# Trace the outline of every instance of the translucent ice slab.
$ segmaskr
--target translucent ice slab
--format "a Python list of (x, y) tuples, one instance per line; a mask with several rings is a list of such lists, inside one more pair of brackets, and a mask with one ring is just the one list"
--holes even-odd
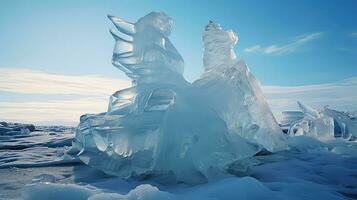
[(261, 92), (260, 85), (243, 62), (236, 62), (233, 49), (237, 41), (237, 35), (232, 31), (225, 31), (217, 24), (210, 22), (203, 33), (205, 74), (191, 85), (183, 77), (183, 59), (168, 38), (170, 34), (172, 22), (170, 18), (163, 13), (152, 12), (133, 23), (128, 22), (117, 17), (108, 16), (117, 29), (111, 31), (116, 42), (113, 55), (113, 65), (125, 72), (133, 80), (133, 86), (116, 92), (110, 98), (107, 112), (98, 114), (87, 114), (82, 116), (76, 132), (76, 145), (80, 152), (80, 157), (83, 162), (107, 173), (123, 177), (157, 178), (165, 182), (176, 182), (199, 183), (227, 176), (232, 172), (244, 174), (249, 167), (248, 159), (263, 149), (273, 152), (287, 148), (285, 139)]

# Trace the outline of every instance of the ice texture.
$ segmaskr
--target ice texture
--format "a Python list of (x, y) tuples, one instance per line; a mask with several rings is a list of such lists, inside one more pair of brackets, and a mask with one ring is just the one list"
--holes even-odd
[(14, 123), (6, 122), (2, 121), (1, 123), (0, 121), (0, 136), (5, 135), (24, 135), (28, 134), (33, 131), (35, 131), (35, 126), (32, 124), (28, 124)]
[(304, 113), (300, 111), (283, 111), (282, 114), (282, 118), (280, 122), (281, 125), (284, 126), (289, 125), (296, 121), (300, 120), (304, 117)]
[[(303, 104), (301, 102), (297, 102), (301, 111), (303, 114), (303, 116), (298, 115), (296, 119), (286, 124), (282, 124), (282, 126), (289, 126), (288, 133), (291, 135), (305, 135), (322, 139), (327, 139), (335, 137), (341, 137), (347, 139), (351, 139), (351, 137), (357, 137), (357, 120), (354, 116), (349, 113), (335, 110), (331, 109), (326, 106), (319, 110), (313, 108)], [(299, 113), (297, 111), (293, 113)]]
[(244, 138), (248, 141), (259, 145), (272, 152), (278, 151), (286, 148), (285, 140), (281, 130), (263, 95), (259, 81), (253, 75), (243, 60), (237, 61), (233, 48), (236, 44), (238, 39), (235, 33), (231, 30), (225, 31), (217, 24), (211, 21), (206, 27), (203, 34), (204, 50), (204, 62), (205, 71), (201, 78), (193, 84), (203, 95), (209, 105), (215, 109), (220, 118), (224, 120), (229, 131)]
[[(282, 117), (280, 121), (279, 120), (279, 125), (283, 132), (286, 134), (288, 133), (291, 126), (291, 125), (300, 120), (304, 118), (304, 113), (300, 111), (283, 111), (282, 113)], [(295, 130), (291, 132), (296, 132), (296, 129), (293, 129)]]
[(183, 184), (164, 185), (149, 181), (124, 180), (119, 177), (108, 176), (86, 165), (81, 164), (72, 151), (66, 148), (71, 145), (72, 133), (73, 129), (68, 127), (46, 127), (36, 126), (36, 130), (28, 135), (2, 135), (0, 149), (0, 199), (47, 199), (130, 199), (171, 199), (167, 197), (178, 199), (238, 199), (242, 197), (247, 199), (349, 199), (357, 195), (357, 142), (338, 138), (333, 140), (321, 141), (305, 136), (295, 136), (289, 138), (290, 150), (266, 155), (258, 155), (254, 157), (255, 161), (251, 168), (251, 176), (241, 177), (233, 177), (194, 186)]
[(163, 13), (153, 12), (141, 18), (135, 23), (131, 23), (114, 16), (109, 16), (109, 18), (117, 28), (117, 31), (113, 30), (110, 31), (116, 42), (115, 45), (112, 62), (114, 66), (125, 72), (128, 77), (132, 79), (134, 85), (141, 83), (147, 83), (158, 82), (162, 83), (169, 82), (174, 82), (178, 79), (182, 79), (182, 75), (184, 67), (184, 62), (181, 56), (167, 37), (171, 34), (172, 19)]
[(231, 30), (226, 31), (221, 28), (219, 24), (210, 21), (208, 25), (206, 26), (202, 37), (204, 45), (203, 62), (205, 71), (215, 68), (221, 67), (225, 67), (233, 63), (236, 58), (235, 51), (234, 53), (234, 48), (238, 41), (238, 37), (237, 37), (236, 33)]
[(335, 136), (338, 137), (346, 138), (357, 137), (357, 118), (353, 116), (349, 113), (347, 113), (331, 109), (327, 107), (323, 109), (325, 114), (333, 118), (334, 122), (334, 128)]
[(200, 183), (231, 175), (227, 172), (244, 175), (250, 167), (248, 159), (263, 149), (273, 152), (288, 148), (285, 138), (264, 98), (259, 83), (250, 72), (244, 61), (236, 61), (233, 49), (237, 42), (237, 35), (232, 31), (225, 31), (218, 24), (210, 22), (203, 32), (205, 72), (200, 79), (191, 84), (183, 78), (183, 59), (168, 38), (170, 34), (172, 22), (170, 18), (163, 13), (153, 12), (141, 18), (134, 24), (113, 16), (108, 16), (117, 29), (111, 31), (116, 42), (112, 60), (114, 65), (127, 74), (132, 80), (134, 86), (115, 92), (110, 98), (107, 112), (96, 114), (88, 114), (81, 116), (79, 125), (76, 130), (75, 144), (80, 151), (80, 159), (85, 163), (107, 173), (121, 177), (155, 178), (163, 182)]
[(333, 118), (322, 111), (319, 111), (312, 108), (299, 102), (297, 102), (301, 111), (304, 113), (304, 117), (302, 119), (298, 120), (291, 124), (290, 128), (288, 133), (291, 135), (305, 135), (317, 138), (324, 139), (330, 139), (334, 137), (334, 122)]

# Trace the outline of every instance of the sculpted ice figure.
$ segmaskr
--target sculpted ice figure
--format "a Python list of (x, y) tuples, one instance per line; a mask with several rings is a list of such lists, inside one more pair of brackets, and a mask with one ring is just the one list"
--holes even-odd
[(236, 56), (233, 49), (238, 40), (236, 35), (232, 30), (225, 31), (216, 23), (210, 22), (206, 27), (203, 33), (204, 51), (204, 62), (205, 72), (200, 80), (197, 80), (194, 84), (206, 97), (206, 101), (215, 108), (218, 114), (225, 122), (229, 130), (232, 134), (236, 134), (244, 138), (249, 142), (256, 143), (268, 150), (273, 152), (287, 148), (285, 139), (280, 128), (267, 103), (262, 93), (260, 84), (249, 70), (244, 61), (237, 61)]
[[(109, 104), (108, 112), (113, 113), (127, 112), (129, 110), (133, 111), (132, 106), (135, 106), (136, 113), (140, 113), (145, 109), (159, 109), (163, 108), (168, 104), (173, 101), (173, 92), (169, 89), (164, 89), (163, 85), (188, 85), (182, 76), (184, 63), (182, 58), (168, 38), (171, 32), (172, 20), (163, 13), (153, 12), (141, 18), (135, 23), (131, 23), (114, 16), (109, 16), (109, 18), (117, 28), (117, 31), (113, 30), (110, 31), (116, 41), (113, 53), (112, 63), (127, 74), (132, 80), (134, 87), (119, 91), (112, 95)], [(171, 88), (176, 86), (167, 86)], [(134, 103), (134, 98), (137, 103)], [(144, 107), (145, 103), (148, 106)], [(147, 103), (149, 96), (151, 96)]]
[(236, 62), (233, 48), (237, 40), (236, 34), (232, 31), (224, 31), (217, 24), (209, 23), (204, 34), (204, 60), (206, 71), (201, 79), (192, 84), (185, 81), (182, 75), (183, 71), (183, 59), (168, 39), (171, 29), (171, 19), (164, 14), (153, 12), (141, 18), (135, 23), (127, 22), (117, 17), (109, 17), (118, 30), (111, 32), (116, 41), (113, 56), (113, 64), (127, 74), (133, 81), (133, 86), (116, 92), (110, 97), (108, 111), (97, 115), (87, 114), (82, 116), (76, 132), (76, 139), (75, 143), (80, 152), (80, 157), (83, 162), (107, 173), (123, 177), (151, 177), (158, 178), (164, 181), (195, 183), (205, 182), (234, 173), (245, 173), (249, 163), (245, 160), (251, 157), (264, 148), (270, 151), (274, 151), (286, 148), (284, 140), (269, 109), (261, 93), (259, 84), (242, 62)]
[(159, 150), (160, 141), (162, 137), (160, 129), (165, 119), (164, 113), (176, 100), (177, 86), (183, 89), (189, 84), (182, 78), (183, 68), (183, 61), (180, 55), (168, 39), (171, 27), (171, 19), (164, 14), (153, 12), (140, 19), (135, 23), (130, 23), (113, 16), (108, 16), (116, 27), (118, 31), (110, 30), (116, 42), (112, 60), (114, 65), (126, 73), (133, 80), (133, 87), (117, 91), (111, 96), (109, 101), (108, 112), (95, 115), (86, 114), (82, 116), (76, 132), (76, 144), (81, 151), (81, 159), (87, 164), (102, 170), (110, 174), (126, 177), (149, 173), (155, 169), (155, 159)]

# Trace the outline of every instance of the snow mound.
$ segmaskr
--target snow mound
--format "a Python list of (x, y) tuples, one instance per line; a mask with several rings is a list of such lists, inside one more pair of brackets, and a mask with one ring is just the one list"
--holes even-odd
[(243, 199), (255, 200), (268, 199), (275, 199), (279, 200), (290, 199), (296, 200), (301, 199), (325, 199), (329, 200), (344, 199), (342, 195), (327, 187), (307, 181), (292, 178), (287, 179), (283, 182), (273, 182), (265, 184), (252, 177), (244, 177), (242, 178), (228, 178), (215, 182), (192, 187), (176, 188), (169, 188), (164, 191), (153, 185), (149, 184), (145, 184), (139, 185), (127, 193), (118, 193), (114, 191), (108, 191), (86, 185), (83, 186), (71, 184), (66, 184), (44, 183), (32, 185), (28, 185), (24, 188), (22, 196), (24, 200), (45, 200), (49, 199), (54, 200), (70, 199), (83, 200), (115, 200), (119, 199), (126, 200), (178, 200), (182, 199), (193, 200), (216, 200), (220, 199), (224, 200)]

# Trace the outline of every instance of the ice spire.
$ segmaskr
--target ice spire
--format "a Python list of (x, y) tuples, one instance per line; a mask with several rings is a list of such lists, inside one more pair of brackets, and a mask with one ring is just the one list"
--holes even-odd
[(204, 63), (205, 71), (207, 71), (213, 68), (222, 66), (232, 62), (236, 57), (235, 53), (233, 49), (237, 43), (238, 39), (236, 33), (231, 30), (226, 31), (221, 28), (219, 24), (212, 22), (214, 21), (209, 21), (208, 25), (204, 29), (202, 38), (204, 43), (203, 62)]

